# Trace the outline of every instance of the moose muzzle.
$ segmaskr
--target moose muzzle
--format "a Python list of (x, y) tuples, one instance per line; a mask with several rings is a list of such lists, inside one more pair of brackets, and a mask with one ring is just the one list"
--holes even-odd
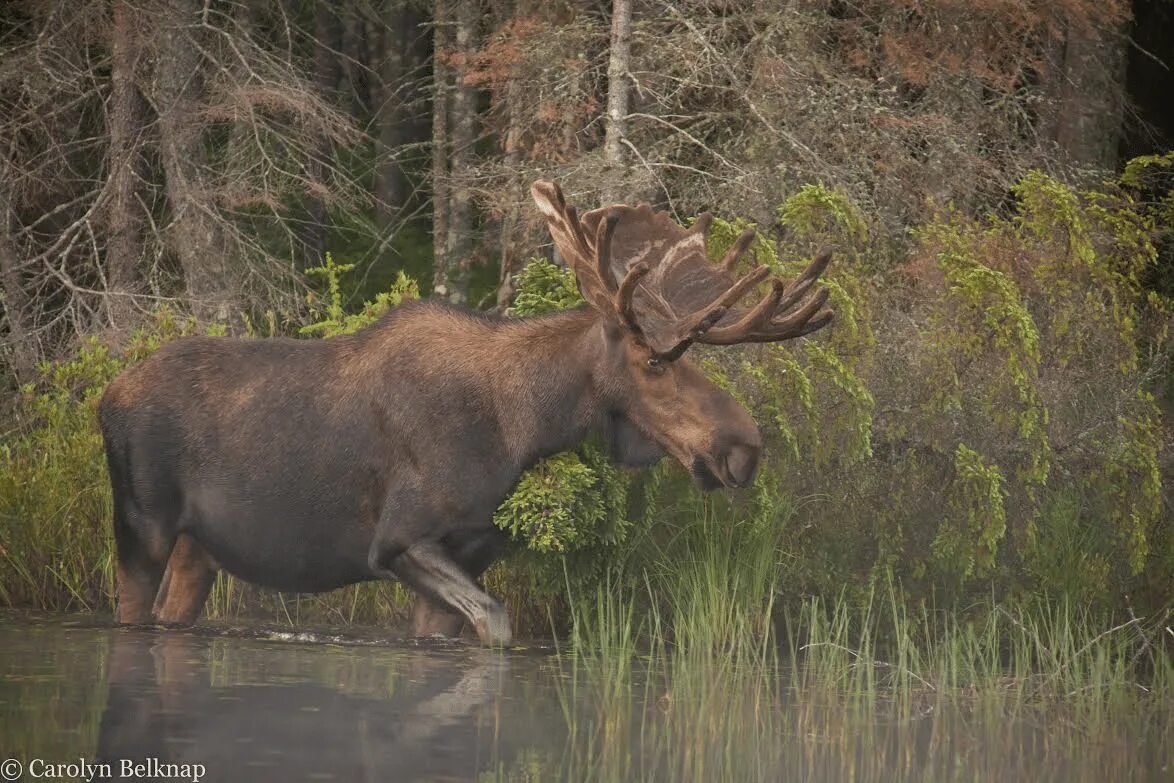
[(756, 474), (761, 452), (761, 447), (757, 445), (737, 444), (730, 447), (723, 459), (726, 477), (723, 483), (735, 487), (744, 487), (749, 485), (753, 480)]
[(708, 454), (696, 456), (689, 467), (692, 475), (703, 489), (710, 490), (722, 487), (733, 488), (745, 487), (751, 484), (755, 477), (762, 450), (761, 442), (754, 430), (754, 437), (740, 438), (723, 437), (717, 440)]

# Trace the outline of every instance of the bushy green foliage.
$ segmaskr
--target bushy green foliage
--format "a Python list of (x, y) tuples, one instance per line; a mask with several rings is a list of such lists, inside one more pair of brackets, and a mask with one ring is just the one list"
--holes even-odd
[[(879, 336), (876, 358), (864, 378), (885, 409), (875, 432), (879, 458), (870, 461), (859, 474), (828, 477), (849, 482), (855, 491), (828, 511), (854, 525), (857, 550), (876, 550), (875, 566), (958, 592), (994, 582), (1002, 592), (1047, 591), (1099, 596), (1102, 602), (1136, 588), (1145, 569), (1170, 570), (1168, 555), (1152, 556), (1151, 541), (1170, 539), (1161, 522), (1158, 413), (1147, 387), (1147, 364), (1165, 350), (1160, 329), (1147, 332), (1149, 359), (1144, 358), (1138, 325), (1160, 319), (1161, 305), (1140, 285), (1155, 257), (1152, 217), (1118, 188), (1083, 194), (1042, 174), (1032, 172), (1015, 189), (1019, 207), (1015, 215), (977, 220), (953, 212), (918, 230), (912, 260), (898, 271), (912, 288), (890, 284), (869, 294)], [(1072, 536), (1086, 545), (1078, 551), (1068, 544)]]
[(562, 594), (569, 585), (574, 589), (594, 589), (610, 564), (622, 559), (623, 547), (629, 543), (633, 525), (628, 516), (628, 493), (630, 478), (616, 467), (600, 449), (588, 444), (575, 450), (543, 460), (524, 474), (511, 494), (497, 510), (493, 521), (523, 547), (496, 578), (514, 580), (513, 591), (523, 584), (531, 599), (543, 599)]
[(579, 292), (573, 272), (540, 258), (533, 258), (519, 274), (516, 279), (517, 289), (513, 305), (509, 310), (510, 315), (523, 316), (539, 315), (577, 307), (586, 303)]
[(347, 313), (343, 305), (341, 289), (342, 277), (354, 268), (353, 264), (334, 264), (331, 252), (326, 252), (323, 266), (306, 269), (306, 274), (323, 277), (327, 282), (329, 301), (321, 307), (313, 294), (308, 297), (317, 320), (299, 329), (300, 334), (317, 334), (326, 337), (352, 333), (374, 322), (390, 308), (403, 302), (419, 299), (420, 295), (417, 283), (400, 270), (388, 290), (378, 293), (373, 301), (365, 301), (359, 313)]
[(954, 480), (951, 485), (947, 517), (939, 527), (931, 544), (931, 549), (941, 571), (963, 580), (975, 575), (988, 574), (994, 565), (996, 553), (1006, 531), (1005, 491), (1003, 475), (997, 466), (984, 463), (980, 454), (960, 443), (954, 452)]
[(812, 238), (824, 236), (835, 236), (849, 247), (859, 247), (868, 241), (868, 226), (863, 216), (847, 196), (842, 192), (827, 188), (821, 184), (806, 184), (795, 194), (786, 200), (778, 209), (778, 215), (782, 224), (802, 238)]
[(497, 524), (511, 534), (513, 538), (526, 542), (528, 547), (538, 552), (564, 553), (582, 546), (587, 530), (599, 524), (606, 518), (606, 506), (594, 497), (600, 480), (593, 469), (575, 454), (565, 453), (547, 459), (521, 477), (513, 494), (502, 503), (496, 515)]

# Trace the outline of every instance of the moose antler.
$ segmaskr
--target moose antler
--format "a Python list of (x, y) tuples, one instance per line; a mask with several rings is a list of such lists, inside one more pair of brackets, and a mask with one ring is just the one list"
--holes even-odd
[[(531, 187), (532, 196), (545, 218), (550, 232), (557, 248), (574, 273), (585, 299), (592, 305), (598, 308), (610, 299), (610, 287), (605, 282), (607, 276), (602, 274), (602, 265), (596, 257), (595, 248), (588, 245), (575, 207), (567, 204), (560, 188), (555, 183), (546, 181), (535, 181)], [(605, 260), (610, 264), (610, 253), (605, 253)], [(598, 263), (592, 264), (594, 258)]]
[(617, 284), (612, 265), (612, 242), (621, 217), (619, 207), (606, 214), (593, 231), (594, 242), (589, 242), (575, 207), (567, 204), (559, 186), (553, 182), (537, 181), (531, 185), (531, 193), (546, 219), (550, 231), (560, 253), (574, 272), (584, 298), (596, 309), (606, 314), (617, 316), (627, 328), (638, 334), (642, 333), (633, 304), (633, 297), (638, 283), (651, 269), (645, 264), (636, 264), (626, 269), (622, 282)]
[(822, 309), (828, 299), (828, 291), (809, 292), (830, 261), (832, 251), (824, 249), (807, 269), (789, 284), (773, 277), (769, 292), (749, 311), (732, 309), (747, 293), (769, 277), (769, 267), (759, 265), (736, 280), (732, 273), (755, 239), (754, 230), (744, 231), (717, 265), (710, 263), (705, 251), (705, 239), (713, 215), (701, 213), (689, 230), (678, 225), (665, 213), (656, 213), (648, 206), (615, 205), (587, 212), (580, 218), (574, 207), (567, 205), (559, 187), (550, 181), (534, 182), (531, 192), (547, 220), (554, 241), (578, 280), (584, 296), (593, 307), (616, 318), (648, 346), (653, 355), (663, 360), (676, 360), (695, 342), (718, 345), (782, 341), (809, 334), (831, 322), (834, 312)]
[[(708, 344), (723, 345), (751, 342), (769, 342), (789, 339), (811, 333), (826, 325), (835, 316), (831, 310), (820, 312), (828, 297), (828, 289), (822, 289), (804, 300), (804, 296), (828, 265), (833, 254), (826, 248), (803, 273), (789, 285), (785, 285), (777, 278), (772, 281), (772, 290), (752, 309), (731, 325), (710, 329), (698, 339)], [(803, 302), (790, 316), (779, 318), (797, 305)]]

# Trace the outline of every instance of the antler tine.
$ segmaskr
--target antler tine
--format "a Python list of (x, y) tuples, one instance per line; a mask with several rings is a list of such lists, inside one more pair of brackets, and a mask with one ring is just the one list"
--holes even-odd
[(808, 278), (806, 279), (799, 279), (786, 286), (783, 299), (777, 305), (774, 311), (776, 313), (782, 313), (792, 308), (796, 303), (800, 301), (816, 281), (816, 278)]
[(605, 270), (599, 265), (595, 247), (587, 240), (577, 209), (568, 203), (558, 183), (539, 179), (531, 184), (531, 193), (540, 211), (545, 218), (552, 238), (558, 251), (575, 276), (580, 291), (591, 306), (602, 312), (610, 312), (614, 306), (615, 284), (614, 278), (608, 274), (600, 274)]
[(749, 312), (735, 323), (724, 327), (708, 330), (704, 341), (708, 343), (712, 341), (716, 344), (724, 344), (716, 341), (730, 338), (768, 324), (787, 288), (781, 280), (774, 279), (769, 293)]
[(803, 326), (824, 306), (831, 292), (826, 288), (822, 288), (807, 299), (806, 303), (792, 314), (780, 320), (771, 320), (770, 325), (774, 330), (789, 331)]
[[(590, 248), (583, 237), (576, 208), (567, 202), (560, 186), (556, 182), (539, 180), (531, 184), (531, 193), (542, 214), (546, 217), (548, 225), (556, 244), (568, 263), (574, 265), (578, 261), (590, 258)], [(556, 233), (569, 241), (569, 247), (560, 246), (559, 238)], [(569, 254), (582, 255), (585, 259), (569, 258)]]
[[(697, 339), (703, 343), (718, 345), (726, 345), (744, 342), (761, 342), (788, 339), (806, 334), (826, 324), (832, 316), (820, 317), (813, 329), (810, 321), (826, 302), (829, 294), (826, 288), (803, 300), (829, 263), (833, 251), (826, 247), (798, 278), (786, 286), (777, 278), (772, 281), (772, 290), (751, 310), (734, 324), (709, 330)], [(775, 320), (776, 316), (785, 313), (801, 301), (804, 302), (799, 310), (780, 320)]]
[(822, 328), (832, 321), (835, 315), (834, 310), (825, 310), (810, 320), (793, 336), (800, 337), (814, 332)]
[[(799, 337), (812, 332), (827, 324), (835, 314), (831, 311), (826, 311), (814, 318), (826, 302), (830, 291), (822, 289), (807, 299), (803, 307), (783, 320), (750, 325), (743, 329), (727, 328), (712, 330), (701, 337), (698, 341), (713, 345), (728, 345), (744, 343), (773, 342)], [(746, 318), (738, 324), (744, 323)]]
[[(746, 292), (766, 278), (770, 272), (769, 268), (765, 266), (760, 266), (745, 275), (736, 282), (719, 297), (705, 310), (699, 312), (707, 312), (718, 308), (727, 309), (744, 296)], [(688, 318), (686, 322), (698, 323), (706, 319), (708, 315), (695, 315)]]
[(591, 254), (591, 248), (587, 241), (581, 224), (578, 215), (578, 209), (573, 205), (565, 205), (565, 211), (566, 219), (573, 236), (575, 243), (583, 254), (585, 258), (589, 258)]
[(595, 249), (598, 275), (608, 290), (615, 294), (618, 288), (614, 275), (611, 269), (611, 258), (612, 242), (620, 217), (617, 211), (611, 210), (607, 215), (605, 220), (600, 222), (596, 232)]
[(826, 269), (830, 262), (833, 252), (831, 248), (824, 248), (798, 278), (788, 285), (783, 299), (775, 309), (775, 313), (784, 313), (801, 300), (804, 295), (822, 274)]
[(694, 234), (700, 234), (707, 237), (709, 228), (713, 218), (712, 212), (704, 212), (697, 215), (695, 220), (689, 231)]
[(830, 247), (825, 247), (819, 253), (815, 259), (794, 282), (792, 285), (796, 286), (803, 281), (813, 281), (822, 275), (828, 266), (833, 254), (833, 249)]
[(657, 353), (659, 359), (671, 361), (677, 359), (695, 341), (700, 339), (716, 324), (729, 308), (745, 295), (747, 291), (767, 277), (770, 271), (767, 266), (759, 266), (742, 277), (708, 306), (680, 320), (677, 327), (678, 336), (677, 341), (670, 349)]
[(719, 321), (727, 313), (727, 308), (718, 306), (704, 311), (703, 315), (692, 327), (684, 338), (679, 340), (673, 347), (666, 351), (654, 353), (656, 357), (663, 361), (676, 361), (693, 343), (697, 341)]
[(641, 262), (630, 267), (624, 279), (620, 284), (616, 296), (616, 310), (627, 327), (636, 334), (644, 333), (638, 322), (633, 304), (633, 296), (638, 283), (650, 271), (650, 267), (645, 263)]
[(738, 238), (726, 253), (720, 263), (721, 268), (727, 272), (731, 272), (739, 258), (748, 250), (755, 238), (756, 234), (753, 229), (746, 229)]

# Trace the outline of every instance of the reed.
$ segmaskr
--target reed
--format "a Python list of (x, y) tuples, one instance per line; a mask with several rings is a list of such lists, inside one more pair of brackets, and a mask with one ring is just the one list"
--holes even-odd
[[(629, 559), (652, 564), (634, 575), (619, 564), (598, 592), (570, 597), (570, 631), (559, 645), (560, 699), (568, 736), (562, 756), (540, 763), (544, 777), (579, 780), (767, 780), (790, 779), (937, 780), (995, 779), (1025, 774), (1051, 780), (1145, 779), (1155, 774), (1174, 749), (1174, 636), (1168, 615), (1111, 619), (1062, 600), (1039, 598), (1014, 606), (988, 598), (967, 607), (938, 608), (910, 601), (897, 583), (884, 578), (864, 597), (848, 594), (781, 603), (776, 578), (778, 552), (768, 531), (749, 522), (715, 518), (709, 509), (653, 543), (661, 557)], [(516, 780), (507, 768), (492, 779)]]

